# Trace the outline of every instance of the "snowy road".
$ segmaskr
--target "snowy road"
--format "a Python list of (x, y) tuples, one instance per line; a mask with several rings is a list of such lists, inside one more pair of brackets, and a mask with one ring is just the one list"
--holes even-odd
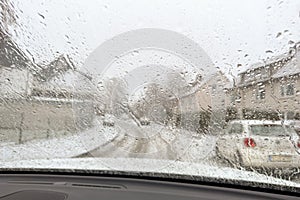
[(70, 136), (58, 137), (30, 141), (23, 144), (9, 144), (0, 146), (0, 161), (4, 161), (36, 159), (68, 158), (81, 157), (95, 157), (118, 158), (143, 158), (169, 160), (175, 160), (202, 163), (210, 163), (213, 165), (218, 165), (214, 152), (216, 139), (215, 136), (209, 136), (201, 135), (181, 129), (176, 129), (166, 126), (152, 123), (147, 126), (138, 126), (135, 122), (126, 120), (117, 120), (114, 127), (103, 126), (101, 120), (96, 120), (93, 127), (87, 130)]
[(119, 132), (119, 135), (112, 140), (112, 141), (93, 150), (83, 156), (104, 157), (124, 157), (147, 158), (170, 159), (176, 159), (176, 153), (172, 149), (170, 144), (165, 139), (161, 137), (161, 134), (157, 133), (153, 134), (154, 130), (151, 130), (150, 126), (143, 127), (139, 127), (132, 123), (127, 122), (123, 121), (117, 121), (115, 127)]
[(134, 123), (129, 121), (122, 121), (118, 120), (115, 125), (114, 129), (120, 134), (110, 142), (103, 145), (78, 157), (108, 157), (113, 158), (120, 157), (124, 158), (128, 157), (135, 158), (141, 158), (162, 159), (186, 161), (198, 162), (215, 163), (213, 158), (215, 157), (214, 151), (216, 138), (213, 136), (198, 136), (194, 133), (189, 132), (185, 130), (175, 129), (165, 126), (156, 124), (152, 124), (148, 126), (138, 126)]

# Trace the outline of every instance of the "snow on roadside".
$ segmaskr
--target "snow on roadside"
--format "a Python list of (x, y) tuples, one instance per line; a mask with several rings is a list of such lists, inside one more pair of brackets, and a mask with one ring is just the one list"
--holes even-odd
[(186, 152), (185, 156), (182, 157), (182, 161), (202, 162), (206, 162), (211, 160), (215, 155), (215, 150), (216, 140), (217, 140), (216, 136), (207, 135), (203, 135), (201, 138), (195, 137), (193, 137), (193, 139), (187, 151)]
[(100, 123), (95, 121), (95, 126), (85, 131), (69, 136), (64, 137), (47, 139), (35, 140), (22, 144), (8, 145), (0, 147), (0, 161), (26, 160), (31, 159), (39, 159), (62, 158), (68, 158), (77, 156), (92, 150), (110, 141), (119, 134), (117, 132), (113, 127), (105, 127)]
[(157, 124), (151, 124), (151, 128), (160, 133), (162, 139), (163, 139), (170, 144), (173, 150), (177, 153), (179, 160), (183, 161), (202, 162), (208, 162), (211, 158), (215, 156), (215, 148), (217, 137), (210, 135), (200, 135), (195, 132), (188, 131), (188, 130), (169, 127), (165, 127)]

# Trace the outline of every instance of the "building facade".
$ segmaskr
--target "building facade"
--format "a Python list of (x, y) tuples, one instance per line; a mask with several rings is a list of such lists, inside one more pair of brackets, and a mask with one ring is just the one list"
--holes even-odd
[(237, 84), (233, 87), (228, 89), (226, 94), (226, 107), (232, 109), (236, 114), (236, 118), (245, 119), (272, 119), (276, 120), (285, 119), (295, 119), (299, 118), (300, 97), (299, 93), (300, 85), (300, 80), (299, 76), (300, 72), (300, 48), (298, 43), (287, 53), (268, 60), (264, 63), (256, 64), (252, 66), (246, 71), (239, 74)]
[(225, 104), (226, 100), (225, 88), (231, 88), (232, 81), (222, 72), (219, 71), (204, 82), (200, 82), (191, 89), (191, 92), (187, 92), (186, 94), (180, 96), (177, 101), (176, 111), (178, 117), (179, 115), (180, 126), (186, 129), (194, 131), (202, 132), (206, 132), (210, 129), (216, 130), (217, 129), (221, 129), (224, 127), (226, 119), (226, 108)]

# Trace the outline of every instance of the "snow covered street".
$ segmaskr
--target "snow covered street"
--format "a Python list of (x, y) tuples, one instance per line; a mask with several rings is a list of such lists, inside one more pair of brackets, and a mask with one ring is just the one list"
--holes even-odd
[(69, 158), (76, 157), (107, 157), (114, 158), (118, 157), (123, 158), (139, 158), (162, 159), (196, 162), (205, 162), (212, 163), (215, 155), (214, 151), (216, 138), (213, 136), (199, 135), (184, 130), (171, 128), (171, 127), (152, 123), (145, 126), (138, 126), (131, 121), (125, 121), (118, 120), (114, 126), (103, 126), (101, 120), (95, 120), (93, 128), (77, 134), (56, 138), (43, 139), (30, 141), (23, 144), (9, 144), (0, 147), (0, 161), (6, 161), (36, 159)]
[(215, 148), (216, 136), (201, 135), (197, 135), (197, 133), (192, 133), (186, 130), (176, 129), (170, 127), (152, 123), (146, 126), (136, 126), (135, 124), (128, 121), (122, 121), (118, 120), (114, 128), (118, 130), (119, 134), (109, 142), (99, 146), (99, 147), (78, 157), (125, 157), (140, 158), (163, 159), (196, 162), (212, 162), (215, 155), (214, 150)]

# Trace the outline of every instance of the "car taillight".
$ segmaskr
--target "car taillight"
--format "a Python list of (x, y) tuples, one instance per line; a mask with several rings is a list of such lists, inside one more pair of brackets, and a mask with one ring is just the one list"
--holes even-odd
[(255, 147), (256, 145), (255, 141), (251, 138), (245, 138), (244, 141), (244, 145), (247, 147)]
[(297, 147), (300, 148), (300, 141), (297, 142)]

